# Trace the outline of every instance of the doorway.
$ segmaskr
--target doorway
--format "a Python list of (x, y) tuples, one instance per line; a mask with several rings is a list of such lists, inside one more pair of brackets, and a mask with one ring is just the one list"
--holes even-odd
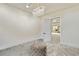
[(51, 22), (52, 20), (51, 24), (52, 23), (51, 29), (53, 30), (51, 30), (52, 38), (53, 39), (51, 39), (54, 44), (60, 43), (60, 17), (54, 17), (56, 18), (52, 18)]

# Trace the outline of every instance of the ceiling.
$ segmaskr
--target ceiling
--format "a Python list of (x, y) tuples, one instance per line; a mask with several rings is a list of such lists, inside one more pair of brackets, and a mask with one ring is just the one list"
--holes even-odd
[(31, 6), (28, 8), (26, 8), (26, 4), (28, 3), (8, 3), (10, 4), (6, 4), (17, 8), (19, 8), (30, 13), (32, 13), (33, 9), (34, 9), (40, 6), (45, 6), (45, 14), (56, 11), (56, 10), (60, 10), (64, 8), (67, 8), (78, 4), (76, 3), (31, 3)]

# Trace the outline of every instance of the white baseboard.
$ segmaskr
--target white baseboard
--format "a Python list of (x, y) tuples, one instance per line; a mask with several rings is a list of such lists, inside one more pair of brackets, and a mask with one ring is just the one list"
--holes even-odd
[(60, 42), (60, 44), (72, 47), (77, 48), (79, 48), (79, 45), (71, 43), (65, 42)]

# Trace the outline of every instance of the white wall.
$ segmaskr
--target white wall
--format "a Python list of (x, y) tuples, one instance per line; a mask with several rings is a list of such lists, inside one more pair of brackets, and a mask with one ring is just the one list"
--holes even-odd
[(62, 23), (61, 28), (61, 43), (67, 45), (74, 47), (75, 47), (79, 48), (79, 12), (71, 12), (73, 13), (68, 13), (63, 16), (63, 20), (61, 20), (61, 25)]
[(28, 13), (16, 8), (12, 7), (11, 7), (7, 5), (0, 4), (0, 49), (2, 49), (13, 46), (18, 44), (32, 40), (39, 38), (40, 32), (40, 20), (36, 17), (35, 17)]
[(51, 40), (51, 25), (50, 27), (51, 23), (51, 20), (47, 19), (42, 19), (41, 22), (41, 37), (40, 38), (44, 39), (45, 43), (46, 42)]

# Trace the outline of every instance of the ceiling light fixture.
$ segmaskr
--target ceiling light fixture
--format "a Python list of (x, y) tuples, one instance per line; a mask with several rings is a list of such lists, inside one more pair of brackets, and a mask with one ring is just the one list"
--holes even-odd
[(26, 8), (29, 8), (28, 4), (27, 6), (26, 4)]
[(45, 12), (45, 6), (40, 6), (38, 7), (34, 9), (33, 8), (32, 14), (36, 16), (40, 16), (44, 14)]
[(26, 3), (26, 8), (29, 8), (31, 4), (29, 2), (27, 5)]

